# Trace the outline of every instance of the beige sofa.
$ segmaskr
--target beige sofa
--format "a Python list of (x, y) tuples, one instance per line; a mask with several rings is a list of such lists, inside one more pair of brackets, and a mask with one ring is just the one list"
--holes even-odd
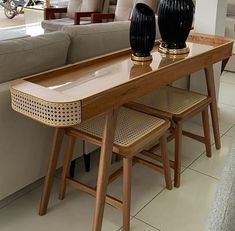
[[(129, 22), (118, 22), (110, 24), (109, 23), (79, 27), (69, 27), (60, 32), (55, 32), (35, 37), (4, 41), (0, 42), (0, 134), (0, 200), (29, 184), (44, 176), (52, 134), (52, 129), (45, 126), (23, 116), (13, 111), (10, 104), (9, 81), (15, 79), (75, 62), (120, 49), (129, 47)], [(77, 145), (77, 150), (76, 155), (81, 155), (83, 151), (83, 147), (80, 141)]]

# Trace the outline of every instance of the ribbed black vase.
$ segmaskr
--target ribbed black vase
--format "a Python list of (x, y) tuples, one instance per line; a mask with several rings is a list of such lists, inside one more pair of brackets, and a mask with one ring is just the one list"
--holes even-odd
[(153, 11), (148, 5), (141, 3), (137, 3), (133, 11), (131, 19), (130, 36), (130, 44), (133, 51), (132, 60), (137, 61), (149, 61), (153, 58), (150, 54), (150, 52), (153, 48), (155, 40), (156, 34), (156, 24), (155, 15)]
[[(158, 21), (160, 33), (162, 38), (162, 42), (160, 48), (164, 53), (180, 53), (188, 52), (189, 50), (186, 45), (186, 41), (192, 26), (194, 10), (194, 5), (192, 0), (161, 0), (160, 3), (158, 15)], [(179, 51), (177, 52), (177, 48)]]

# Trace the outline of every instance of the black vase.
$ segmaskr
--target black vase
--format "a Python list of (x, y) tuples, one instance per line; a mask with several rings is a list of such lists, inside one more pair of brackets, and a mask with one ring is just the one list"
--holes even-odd
[(151, 8), (147, 5), (142, 3), (137, 3), (133, 11), (131, 19), (130, 36), (130, 44), (133, 51), (132, 60), (139, 61), (149, 61), (153, 58), (150, 54), (150, 52), (153, 48), (155, 40), (156, 34), (156, 25), (155, 14)]
[(192, 27), (193, 18), (194, 10), (194, 5), (192, 0), (161, 0), (160, 3), (158, 15), (158, 21), (160, 33), (162, 38), (162, 42), (160, 48), (163, 51), (171, 53), (171, 49), (172, 50), (178, 49), (182, 51), (181, 53), (190, 51), (187, 49), (186, 42), (187, 38)]

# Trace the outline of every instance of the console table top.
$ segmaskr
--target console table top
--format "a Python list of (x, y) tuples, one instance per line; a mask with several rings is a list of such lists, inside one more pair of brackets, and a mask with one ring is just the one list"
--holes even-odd
[(25, 115), (50, 126), (61, 127), (74, 125), (100, 114), (110, 109), (121, 105), (146, 94), (160, 87), (170, 83), (183, 77), (227, 58), (232, 55), (233, 40), (223, 37), (192, 33), (187, 40), (187, 44), (190, 49), (190, 53), (186, 55), (180, 55), (176, 56), (164, 55), (158, 52), (158, 41), (152, 52), (153, 60), (149, 65), (135, 65), (130, 59), (131, 50), (127, 49), (70, 65), (16, 80), (11, 83), (12, 105), (13, 109)]

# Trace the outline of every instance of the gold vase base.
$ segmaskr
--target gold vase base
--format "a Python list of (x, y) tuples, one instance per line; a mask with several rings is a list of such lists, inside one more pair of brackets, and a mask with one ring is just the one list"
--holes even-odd
[(134, 63), (137, 64), (144, 65), (142, 64), (148, 63), (152, 61), (152, 55), (144, 57), (134, 56), (136, 55), (132, 54), (131, 58)]
[(159, 51), (160, 52), (165, 54), (174, 55), (179, 55), (188, 54), (190, 50), (188, 46), (184, 48), (178, 49), (171, 49), (163, 47), (162, 48), (162, 44), (160, 44), (158, 49)]

